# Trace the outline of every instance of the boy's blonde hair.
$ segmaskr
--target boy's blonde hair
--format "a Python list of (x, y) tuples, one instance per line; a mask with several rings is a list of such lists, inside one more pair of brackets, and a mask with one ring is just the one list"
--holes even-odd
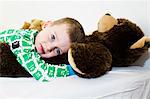
[(69, 36), (71, 43), (74, 42), (80, 42), (85, 36), (84, 30), (81, 24), (76, 20), (72, 18), (66, 17), (67, 18), (63, 18), (55, 21), (54, 20), (53, 25), (67, 24), (68, 25), (68, 29), (67, 34), (68, 32)]

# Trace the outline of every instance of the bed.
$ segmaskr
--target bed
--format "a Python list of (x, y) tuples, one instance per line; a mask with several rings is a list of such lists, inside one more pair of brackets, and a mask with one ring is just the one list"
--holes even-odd
[(130, 66), (132, 67), (116, 67), (111, 71), (105, 75), (101, 77), (94, 79), (86, 79), (80, 78), (74, 75), (66, 78), (63, 78), (51, 79), (51, 81), (47, 83), (41, 83), (36, 81), (32, 78), (0, 78), (0, 95), (2, 99), (10, 99), (8, 98), (15, 99), (81, 99), (131, 99), (150, 99), (150, 67)]
[[(150, 49), (149, 52), (145, 53), (142, 57), (131, 66), (127, 67), (113, 67), (112, 71), (109, 72), (103, 76), (95, 79), (86, 79), (80, 78), (75, 75), (64, 78), (51, 79), (51, 81), (43, 83), (35, 81), (33, 78), (14, 78), (0, 77), (0, 98), (3, 99), (150, 99)], [(150, 13), (149, 11), (150, 7), (150, 1), (146, 0), (131, 0), (133, 1), (124, 0), (120, 1), (116, 0), (108, 1), (110, 0), (101, 0), (101, 3), (97, 0), (91, 1), (90, 0), (86, 1), (65, 1), (61, 2), (55, 1), (22, 1), (16, 0), (12, 1), (8, 0), (3, 0), (5, 1), (0, 1), (0, 30), (11, 27), (20, 28), (21, 24), (23, 24), (24, 20), (29, 20), (35, 18), (41, 18), (47, 20), (51, 19), (55, 19), (66, 16), (73, 17), (81, 22), (84, 27), (86, 33), (89, 34), (97, 28), (97, 23), (100, 16), (107, 12), (111, 12), (115, 17), (125, 17), (135, 22), (140, 25), (146, 35), (150, 35), (150, 27), (149, 29), (150, 21), (150, 17), (149, 19)], [(60, 14), (60, 9), (65, 12), (61, 13)], [(12, 11), (14, 13), (8, 13)], [(51, 13), (46, 13), (49, 11)]]

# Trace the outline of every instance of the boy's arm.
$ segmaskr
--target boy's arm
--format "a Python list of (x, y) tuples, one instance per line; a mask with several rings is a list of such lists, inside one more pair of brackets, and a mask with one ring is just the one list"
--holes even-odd
[(57, 65), (53, 65), (45, 63), (42, 59), (41, 61), (39, 54), (36, 52), (34, 51), (30, 53), (19, 53), (21, 54), (17, 55), (17, 59), (20, 64), (33, 76), (36, 80), (41, 81), (49, 81), (51, 77), (52, 78), (61, 77), (65, 77), (69, 75), (69, 70), (67, 66), (68, 65), (62, 64), (61, 66)]

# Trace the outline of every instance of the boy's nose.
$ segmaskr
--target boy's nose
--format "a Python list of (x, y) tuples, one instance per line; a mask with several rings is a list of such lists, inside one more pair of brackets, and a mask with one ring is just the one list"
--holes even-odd
[(54, 48), (54, 44), (48, 43), (46, 45), (46, 50), (49, 52), (53, 51), (55, 47)]

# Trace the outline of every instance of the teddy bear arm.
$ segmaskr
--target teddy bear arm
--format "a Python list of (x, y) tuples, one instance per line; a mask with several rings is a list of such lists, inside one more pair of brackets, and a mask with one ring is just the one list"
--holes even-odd
[(130, 48), (131, 49), (141, 48), (144, 47), (144, 46), (146, 42), (150, 42), (150, 37), (142, 37), (142, 38), (133, 44)]
[(11, 51), (9, 47), (10, 46), (5, 43), (1, 43), (0, 41), (0, 76), (3, 77), (31, 77), (31, 75), (17, 62), (16, 58), (12, 52)]

